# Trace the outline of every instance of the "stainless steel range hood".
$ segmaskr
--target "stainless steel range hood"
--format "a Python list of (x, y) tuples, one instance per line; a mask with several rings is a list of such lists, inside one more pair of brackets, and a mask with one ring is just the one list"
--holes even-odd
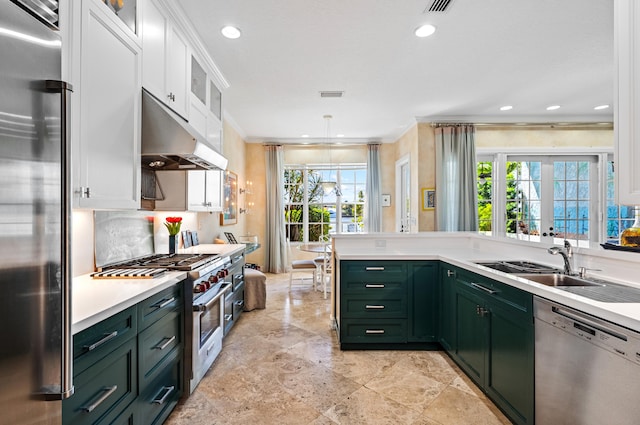
[(169, 170), (226, 169), (228, 161), (225, 157), (210, 146), (204, 136), (200, 135), (187, 121), (164, 105), (152, 95), (143, 89), (142, 93), (142, 167), (154, 170)]

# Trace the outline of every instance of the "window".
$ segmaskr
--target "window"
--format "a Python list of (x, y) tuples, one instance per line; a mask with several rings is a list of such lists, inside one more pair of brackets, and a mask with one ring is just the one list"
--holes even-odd
[(478, 228), (481, 233), (487, 234), (491, 234), (493, 218), (493, 204), (492, 200), (493, 196), (493, 162), (480, 160), (477, 164), (477, 170), (478, 176), (477, 180), (478, 196), (478, 216), (479, 224)]
[[(497, 154), (493, 156), (479, 156), (477, 161), (478, 183), (478, 211), (480, 232), (500, 234), (523, 240), (558, 242), (565, 238), (576, 242), (583, 241), (600, 242), (602, 224), (599, 220), (598, 207), (602, 198), (599, 191), (598, 176), (598, 163), (605, 155), (521, 155)], [(619, 213), (612, 208), (610, 214)]]
[[(366, 166), (361, 164), (347, 166), (343, 165), (338, 167), (316, 166), (285, 166), (285, 219), (287, 236), (291, 242), (314, 242), (319, 240), (321, 236), (333, 233), (351, 233), (363, 231), (364, 196), (366, 183)], [(335, 182), (340, 191), (333, 190), (327, 194), (320, 183), (324, 182)]]
[(607, 165), (606, 176), (607, 180), (606, 185), (606, 203), (607, 207), (606, 222), (606, 240), (615, 243), (619, 242), (619, 237), (622, 230), (631, 227), (634, 221), (634, 207), (630, 206), (622, 206), (615, 203), (614, 167), (613, 160), (608, 160)]

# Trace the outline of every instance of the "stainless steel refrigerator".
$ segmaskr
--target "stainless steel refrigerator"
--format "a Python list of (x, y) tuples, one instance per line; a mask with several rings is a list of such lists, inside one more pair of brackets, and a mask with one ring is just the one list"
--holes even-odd
[(62, 399), (72, 394), (70, 314), (69, 189), (67, 126), (69, 87), (61, 80), (61, 43), (57, 25), (57, 0), (0, 0), (0, 425), (61, 424)]

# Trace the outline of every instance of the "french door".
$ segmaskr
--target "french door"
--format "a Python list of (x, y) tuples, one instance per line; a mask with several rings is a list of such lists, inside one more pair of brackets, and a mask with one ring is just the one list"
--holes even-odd
[(545, 241), (551, 243), (567, 239), (575, 241), (597, 241), (599, 236), (598, 225), (598, 206), (599, 198), (597, 156), (523, 156), (507, 155), (504, 191), (505, 220), (504, 225), (507, 236), (528, 240)]

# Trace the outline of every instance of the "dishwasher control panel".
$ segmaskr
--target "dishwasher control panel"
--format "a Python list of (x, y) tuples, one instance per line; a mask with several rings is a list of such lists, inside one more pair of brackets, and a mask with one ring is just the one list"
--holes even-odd
[(637, 364), (640, 364), (640, 334), (606, 321), (560, 304), (554, 303), (541, 299), (536, 299), (534, 303), (534, 315), (536, 321), (541, 320), (570, 334), (578, 337)]

